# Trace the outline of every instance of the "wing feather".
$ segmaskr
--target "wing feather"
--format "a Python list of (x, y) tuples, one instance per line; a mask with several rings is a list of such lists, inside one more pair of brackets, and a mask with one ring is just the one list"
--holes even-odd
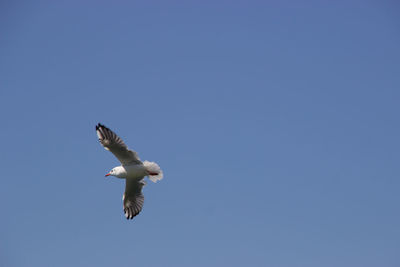
[(117, 158), (123, 165), (136, 164), (141, 164), (138, 154), (134, 151), (129, 149), (125, 144), (122, 139), (111, 130), (105, 126), (99, 123), (96, 127), (96, 132), (100, 142), (106, 150), (108, 150), (114, 154)]
[(123, 196), (123, 206), (125, 215), (128, 220), (133, 218), (141, 212), (144, 202), (144, 196), (142, 193), (142, 188), (145, 184), (146, 183), (142, 180), (139, 181), (137, 180), (126, 179), (126, 183), (125, 192)]

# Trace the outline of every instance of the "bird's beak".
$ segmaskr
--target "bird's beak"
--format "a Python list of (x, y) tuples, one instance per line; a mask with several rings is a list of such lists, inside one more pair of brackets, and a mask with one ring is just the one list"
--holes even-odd
[(110, 173), (107, 173), (105, 176), (105, 177), (110, 176)]

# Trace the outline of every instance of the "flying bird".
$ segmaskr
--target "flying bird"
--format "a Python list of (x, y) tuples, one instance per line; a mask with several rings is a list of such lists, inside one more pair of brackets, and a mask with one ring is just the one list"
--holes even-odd
[(123, 195), (123, 210), (127, 219), (132, 219), (141, 212), (144, 201), (144, 197), (142, 191), (143, 186), (146, 184), (144, 180), (146, 175), (154, 183), (163, 178), (163, 173), (158, 164), (154, 162), (144, 161), (143, 163), (139, 158), (137, 152), (129, 149), (125, 144), (122, 139), (111, 130), (100, 123), (96, 125), (96, 130), (99, 141), (105, 149), (111, 152), (121, 162), (120, 166), (115, 167), (108, 173), (104, 176), (112, 176), (123, 179), (126, 181), (125, 191)]

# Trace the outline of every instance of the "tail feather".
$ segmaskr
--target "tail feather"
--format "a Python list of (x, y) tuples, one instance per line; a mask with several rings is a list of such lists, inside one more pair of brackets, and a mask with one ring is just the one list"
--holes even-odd
[(163, 173), (161, 169), (158, 164), (154, 162), (144, 161), (143, 163), (148, 173), (150, 173), (148, 176), (151, 181), (155, 183), (163, 178)]

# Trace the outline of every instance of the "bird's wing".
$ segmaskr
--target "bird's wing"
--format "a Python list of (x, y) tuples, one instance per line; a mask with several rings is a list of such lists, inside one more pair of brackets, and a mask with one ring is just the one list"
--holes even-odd
[(144, 201), (144, 196), (142, 193), (142, 188), (145, 184), (146, 183), (142, 180), (138, 181), (136, 180), (126, 179), (126, 183), (125, 192), (123, 196), (123, 206), (125, 215), (127, 219), (134, 219), (132, 218), (139, 214), (142, 209)]
[(108, 150), (114, 154), (123, 165), (132, 164), (140, 164), (141, 162), (136, 152), (132, 150), (129, 150), (121, 138), (117, 135), (111, 130), (105, 126), (99, 123), (96, 127), (96, 131), (100, 142), (106, 150)]

